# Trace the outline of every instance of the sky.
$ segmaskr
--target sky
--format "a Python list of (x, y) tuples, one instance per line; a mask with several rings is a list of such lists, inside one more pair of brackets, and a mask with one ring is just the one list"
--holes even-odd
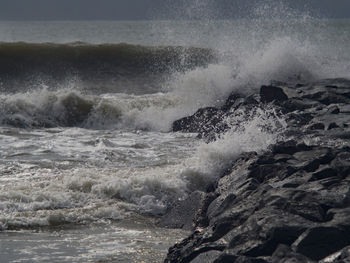
[(259, 4), (268, 3), (272, 5), (276, 2), (283, 2), (294, 9), (311, 13), (321, 17), (346, 18), (350, 18), (350, 0), (0, 0), (0, 20), (120, 20), (189, 18), (196, 19), (209, 15), (213, 17), (222, 19), (244, 17), (251, 13), (251, 7)]

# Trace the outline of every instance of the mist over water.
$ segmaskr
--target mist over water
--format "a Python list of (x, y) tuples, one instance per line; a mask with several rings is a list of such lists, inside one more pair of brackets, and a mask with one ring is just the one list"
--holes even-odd
[[(184, 13), (169, 5), (181, 19), (128, 22), (53, 22), (43, 23), (0, 22), (0, 57), (5, 58), (10, 49), (12, 56), (5, 59), (13, 63), (10, 70), (7, 63), (0, 63), (0, 201), (0, 230), (16, 230), (67, 225), (83, 225), (90, 227), (95, 224), (106, 225), (131, 219), (141, 220), (145, 228), (152, 232), (151, 224), (144, 224), (143, 216), (160, 217), (177, 200), (183, 200), (194, 190), (203, 190), (221, 174), (241, 153), (250, 151), (263, 152), (271, 144), (283, 139), (285, 123), (278, 113), (267, 107), (259, 107), (248, 112), (235, 112), (226, 122), (231, 128), (210, 144), (197, 139), (195, 134), (171, 133), (172, 122), (196, 112), (200, 107), (221, 107), (232, 92), (249, 95), (258, 91), (259, 87), (274, 80), (301, 83), (323, 78), (350, 77), (349, 58), (350, 20), (325, 20), (297, 12), (281, 4), (277, 5), (261, 4), (253, 8), (248, 18), (232, 20), (215, 20), (215, 1), (190, 1)], [(71, 262), (68, 250), (60, 262)], [(46, 51), (37, 56), (32, 52), (38, 48)], [(128, 238), (124, 237), (116, 246), (121, 248)], [(147, 233), (141, 232), (136, 234), (144, 241)], [(162, 232), (160, 240), (168, 235)]]

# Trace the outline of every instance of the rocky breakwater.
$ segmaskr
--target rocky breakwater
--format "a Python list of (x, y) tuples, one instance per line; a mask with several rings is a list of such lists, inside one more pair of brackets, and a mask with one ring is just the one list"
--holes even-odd
[(196, 132), (208, 140), (215, 140), (214, 134), (223, 132), (228, 128), (223, 119), (239, 109), (249, 109), (268, 104), (275, 108), (285, 119), (288, 126), (285, 133), (286, 140), (273, 145), (263, 154), (252, 152), (242, 154), (224, 174), (220, 175), (214, 185), (205, 192), (195, 192), (190, 195), (189, 199), (175, 205), (163, 219), (161, 225), (172, 227), (192, 227), (193, 231), (189, 237), (170, 248), (165, 262), (346, 262), (350, 262), (350, 99), (350, 81), (342, 79), (333, 79), (307, 84), (293, 85), (282, 83), (261, 87), (260, 94), (244, 97), (233, 93), (222, 108), (211, 108), (201, 109), (193, 115), (175, 122), (173, 128), (177, 131)]

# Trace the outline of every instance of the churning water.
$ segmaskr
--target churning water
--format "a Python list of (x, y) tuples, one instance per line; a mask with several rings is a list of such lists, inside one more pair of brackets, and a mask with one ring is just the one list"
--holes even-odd
[(201, 107), (222, 105), (232, 91), (248, 95), (272, 80), (287, 80), (308, 81), (319, 78), (350, 77), (350, 21), (313, 19), (284, 10), (257, 9), (257, 17), (241, 20), (102, 22), (0, 22), (0, 222), (1, 262), (24, 262), (64, 262), (113, 261), (120, 262), (161, 261), (170, 245), (185, 235), (184, 231), (160, 229), (154, 226), (154, 220), (163, 215), (175, 200), (184, 199), (192, 190), (205, 188), (238, 154), (247, 151), (262, 151), (281, 138), (285, 123), (270, 109), (259, 109), (249, 113), (238, 112), (228, 121), (233, 128), (214, 142), (207, 144), (197, 139), (195, 134), (171, 133), (171, 125), (174, 120), (192, 114)]

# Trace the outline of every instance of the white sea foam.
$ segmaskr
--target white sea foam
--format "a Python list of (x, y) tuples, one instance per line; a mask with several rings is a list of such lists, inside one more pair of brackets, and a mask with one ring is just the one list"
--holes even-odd
[(20, 130), (13, 128), (0, 129), (0, 138), (3, 143), (0, 147), (1, 155), (7, 162), (0, 162), (0, 220), (1, 228), (21, 228), (62, 224), (69, 223), (87, 223), (102, 220), (118, 220), (128, 215), (129, 211), (158, 215), (165, 212), (170, 201), (186, 197), (187, 191), (186, 183), (180, 176), (182, 167), (181, 160), (192, 154), (192, 148), (196, 143), (191, 135), (169, 134), (146, 132), (122, 132), (103, 130), (88, 130), (80, 128), (58, 128), (46, 130)]
[(208, 183), (212, 182), (216, 179), (227, 169), (229, 169), (238, 156), (244, 152), (255, 152), (260, 153), (266, 150), (268, 146), (280, 140), (283, 140), (283, 133), (286, 127), (285, 121), (272, 109), (267, 109), (257, 108), (248, 112), (237, 112), (231, 116), (226, 121), (232, 127), (228, 131), (219, 137), (214, 141), (210, 143), (201, 143), (197, 149), (196, 154), (185, 163), (186, 168), (182, 175), (188, 180), (190, 189), (196, 188), (203, 189)]
[[(218, 54), (218, 62), (181, 72), (175, 72), (163, 83), (162, 88), (151, 94), (140, 94), (128, 89), (128, 94), (115, 93), (103, 94), (97, 85), (95, 89), (84, 89), (81, 82), (75, 81), (48, 87), (23, 87), (23, 91), (15, 94), (10, 92), (0, 94), (1, 149), (0, 228), (88, 222), (103, 219), (120, 219), (131, 211), (157, 215), (164, 213), (174, 200), (184, 199), (191, 190), (203, 189), (225, 171), (242, 152), (253, 151), (260, 152), (281, 138), (285, 125), (283, 119), (270, 108), (258, 108), (248, 112), (236, 112), (226, 121), (232, 128), (209, 144), (196, 141), (193, 136), (168, 133), (174, 120), (192, 114), (200, 108), (209, 106), (220, 107), (231, 92), (246, 94), (256, 93), (261, 85), (267, 84), (273, 79), (283, 81), (309, 81), (315, 78), (348, 77), (350, 73), (348, 44), (350, 37), (347, 31), (342, 32), (336, 21), (321, 22), (304, 15), (299, 15), (281, 6), (272, 8), (268, 5), (257, 8), (252, 19), (229, 21), (210, 21), (210, 14), (204, 15), (205, 21), (178, 21), (159, 23), (170, 27), (168, 31), (170, 44), (188, 46), (202, 46), (214, 49)], [(200, 1), (195, 1), (192, 10), (197, 10), (194, 14), (202, 14), (208, 8)], [(12, 126), (30, 128), (26, 130), (12, 128)], [(188, 26), (189, 33), (181, 33)], [(48, 130), (42, 127), (55, 127)], [(163, 36), (164, 43), (169, 44)]]
[[(156, 215), (163, 214), (174, 200), (184, 199), (191, 190), (203, 189), (223, 172), (243, 151), (263, 151), (270, 144), (279, 139), (284, 127), (284, 123), (273, 110), (259, 109), (247, 114), (239, 113), (228, 122), (232, 124), (239, 122), (240, 126), (235, 126), (216, 141), (208, 144), (202, 143), (196, 146), (194, 154), (187, 159), (177, 159), (177, 164), (170, 164), (164, 161), (153, 167), (115, 168), (110, 164), (110, 168), (94, 168), (89, 166), (102, 161), (105, 150), (119, 149), (123, 140), (119, 138), (119, 146), (112, 141), (100, 140), (104, 143), (96, 143), (94, 147), (87, 147), (75, 150), (68, 146), (70, 142), (56, 146), (51, 150), (59, 152), (61, 147), (65, 147), (66, 155), (70, 155), (67, 151), (78, 160), (83, 160), (90, 155), (91, 160), (82, 167), (77, 166), (67, 169), (46, 169), (35, 167), (28, 169), (28, 167), (19, 168), (16, 176), (2, 177), (1, 182), (6, 183), (7, 187), (2, 187), (0, 198), (1, 202), (0, 209), (1, 213), (0, 222), (3, 228), (10, 227), (15, 228), (89, 222), (104, 219), (120, 220), (130, 211)], [(158, 150), (157, 156), (152, 157), (156, 142), (151, 149), (138, 149), (145, 154), (144, 158), (155, 158), (155, 162), (163, 154)], [(63, 140), (68, 134), (76, 139), (76, 145), (81, 132), (72, 130), (72, 132), (62, 132)], [(130, 142), (125, 141), (125, 154), (131, 155)], [(174, 150), (179, 151), (181, 145), (177, 142)], [(135, 161), (129, 160), (129, 164), (137, 164), (138, 156)], [(80, 141), (85, 141), (86, 134)], [(154, 136), (149, 140), (153, 140), (158, 137)], [(105, 165), (109, 163), (104, 159)]]
[[(3, 228), (26, 227), (88, 222), (104, 219), (120, 220), (130, 211), (156, 215), (163, 214), (174, 200), (184, 199), (191, 190), (203, 189), (223, 172), (242, 152), (251, 151), (261, 152), (265, 150), (269, 144), (276, 142), (280, 137), (285, 125), (283, 121), (274, 110), (257, 108), (249, 112), (236, 112), (226, 121), (232, 127), (228, 132), (219, 137), (216, 141), (208, 144), (193, 141), (190, 137), (173, 134), (137, 134), (121, 132), (119, 135), (104, 131), (92, 131), (88, 132), (83, 129), (62, 129), (49, 134), (42, 132), (36, 132), (36, 136), (41, 137), (41, 143), (35, 147), (39, 147), (22, 161), (40, 160), (39, 165), (20, 165), (13, 171), (8, 168), (9, 175), (1, 178), (1, 185), (6, 186), (0, 188), (1, 214), (0, 222)], [(19, 145), (14, 141), (7, 140), (8, 145), (13, 145), (14, 151), (30, 145)], [(39, 154), (45, 155), (49, 153), (53, 156), (46, 163)], [(144, 147), (134, 147), (138, 140), (146, 143)], [(46, 151), (48, 141), (50, 152)], [(40, 168), (40, 166), (45, 166), (53, 168)], [(191, 152), (191, 144), (195, 147)], [(100, 137), (92, 141), (95, 136)], [(128, 168), (131, 164), (135, 168)]]
[[(272, 6), (268, 3), (263, 5), (258, 5), (251, 19), (228, 21), (210, 21), (210, 13), (204, 16), (205, 21), (196, 21), (189, 25), (190, 34), (179, 35), (178, 29), (186, 26), (186, 21), (176, 21), (168, 25), (170, 28), (165, 37), (172, 41), (177, 38), (176, 44), (202, 46), (214, 49), (218, 55), (218, 62), (184, 72), (176, 72), (165, 81), (158, 93), (147, 95), (132, 95), (132, 90), (127, 91), (129, 95), (118, 93), (100, 95), (100, 86), (89, 90), (89, 95), (80, 90), (85, 90), (78, 78), (62, 83), (57, 83), (57, 87), (35, 89), (23, 87), (23, 93), (1, 95), (0, 121), (14, 126), (77, 126), (91, 128), (143, 129), (157, 131), (169, 131), (174, 120), (192, 114), (201, 107), (222, 105), (227, 95), (234, 91), (247, 94), (257, 91), (261, 85), (267, 84), (272, 80), (303, 82), (319, 78), (350, 77), (348, 41), (350, 40), (350, 35), (341, 30), (340, 21), (325, 21), (314, 19), (307, 15), (298, 13), (281, 5)], [(192, 3), (192, 10), (202, 10), (200, 13), (210, 10), (205, 3)], [(135, 86), (135, 90), (139, 94), (139, 88)], [(175, 33), (171, 28), (176, 27)]]

